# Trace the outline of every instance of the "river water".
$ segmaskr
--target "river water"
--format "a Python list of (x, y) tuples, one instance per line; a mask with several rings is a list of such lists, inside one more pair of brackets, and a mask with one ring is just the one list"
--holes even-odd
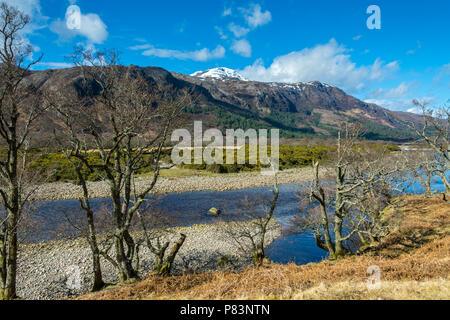
[[(188, 192), (177, 194), (170, 194), (152, 202), (151, 210), (156, 210), (169, 217), (173, 226), (189, 226), (195, 224), (211, 224), (223, 220), (229, 221), (240, 220), (243, 200), (248, 199), (248, 201), (265, 199), (270, 200), (272, 195), (271, 188), (254, 188), (234, 191), (210, 191)], [(28, 240), (30, 242), (48, 241), (60, 238), (63, 233), (65, 237), (75, 230), (67, 221), (74, 221), (78, 218), (83, 220), (83, 214), (80, 210), (78, 200), (62, 200), (60, 201), (47, 201), (35, 203), (33, 225), (39, 226)], [(305, 234), (284, 236), (277, 239), (267, 248), (266, 253), (271, 260), (278, 263), (290, 263), (303, 264), (320, 261), (327, 257), (327, 253), (315, 246), (314, 236), (310, 233)], [(286, 184), (279, 187), (280, 191), (278, 203), (274, 215), (275, 219), (283, 226), (287, 225), (290, 219), (298, 210), (298, 195), (302, 188), (300, 184)], [(100, 210), (105, 207), (104, 213), (109, 211), (111, 206), (108, 199), (92, 199), (93, 210)], [(213, 207), (219, 208), (223, 212), (221, 218), (214, 217), (207, 214), (208, 210)], [(445, 190), (443, 183), (438, 179), (433, 179), (433, 189), (437, 191)], [(412, 193), (422, 193), (424, 189), (418, 184), (414, 184), (406, 191)]]

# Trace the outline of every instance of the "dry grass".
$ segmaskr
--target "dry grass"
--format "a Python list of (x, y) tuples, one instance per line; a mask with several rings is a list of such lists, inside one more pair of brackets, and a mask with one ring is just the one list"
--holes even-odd
[[(151, 276), (145, 280), (138, 283), (108, 289), (98, 293), (86, 295), (80, 299), (267, 299), (450, 299), (450, 204), (436, 198), (424, 199), (417, 197), (410, 197), (399, 202), (398, 207), (387, 210), (387, 217), (397, 225), (390, 236), (383, 241), (375, 250), (364, 255), (348, 257), (335, 262), (325, 261), (302, 266), (273, 264), (262, 268), (248, 268), (240, 272), (216, 272), (175, 276), (164, 278)], [(381, 288), (369, 291), (366, 285), (367, 277), (367, 267), (377, 265), (381, 270)]]

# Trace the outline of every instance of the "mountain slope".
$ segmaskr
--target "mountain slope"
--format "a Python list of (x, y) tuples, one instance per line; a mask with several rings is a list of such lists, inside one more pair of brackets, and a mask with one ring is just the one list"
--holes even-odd
[[(222, 125), (230, 125), (245, 122), (239, 115), (243, 115), (248, 120), (252, 120), (282, 129), (285, 136), (321, 135), (325, 136), (332, 135), (336, 132), (336, 126), (345, 121), (355, 121), (365, 124), (368, 138), (373, 139), (408, 140), (411, 136), (405, 122), (406, 120), (420, 121), (419, 117), (413, 114), (393, 112), (373, 104), (369, 104), (347, 94), (341, 89), (317, 82), (288, 84), (284, 83), (269, 83), (244, 80), (238, 80), (235, 71), (232, 77), (224, 79), (222, 76), (219, 81), (208, 77), (199, 79), (198, 75), (204, 75), (198, 71), (195, 77), (172, 73), (177, 78), (205, 88), (215, 100), (236, 107), (239, 111), (236, 118), (221, 107), (219, 121), (224, 122), (223, 116), (230, 121)], [(230, 110), (230, 112), (236, 115), (236, 111)], [(254, 121), (247, 121), (255, 125)]]

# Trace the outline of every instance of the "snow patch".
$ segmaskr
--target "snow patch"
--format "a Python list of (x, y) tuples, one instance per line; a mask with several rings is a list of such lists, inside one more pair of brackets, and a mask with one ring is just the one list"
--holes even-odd
[(244, 81), (248, 81), (248, 79), (247, 79), (240, 74), (234, 70), (227, 68), (223, 67), (219, 67), (221, 68), (215, 68), (204, 71), (198, 71), (190, 75), (193, 77), (201, 78), (203, 79), (210, 78), (222, 80), (227, 80), (232, 79)]

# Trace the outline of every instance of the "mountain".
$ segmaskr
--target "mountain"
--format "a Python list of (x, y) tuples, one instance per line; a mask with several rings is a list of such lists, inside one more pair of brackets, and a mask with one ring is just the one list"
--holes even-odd
[(216, 79), (224, 81), (231, 80), (249, 81), (247, 79), (234, 70), (228, 68), (222, 67), (218, 67), (220, 68), (215, 68), (204, 71), (198, 71), (190, 75), (193, 77), (204, 79), (209, 79), (211, 80)]
[[(275, 128), (281, 129), (281, 136), (290, 138), (335, 136), (339, 125), (346, 121), (363, 123), (366, 133), (366, 138), (376, 140), (408, 141), (412, 139), (413, 135), (406, 126), (407, 121), (420, 121), (420, 117), (410, 113), (393, 112), (376, 105), (366, 103), (346, 93), (340, 89), (320, 82), (297, 83), (293, 84), (249, 81), (232, 69), (224, 68), (217, 68), (186, 75), (154, 67), (143, 67), (131, 66), (133, 73), (138, 73), (151, 84), (170, 84), (177, 88), (189, 88), (197, 98), (194, 106), (186, 110), (185, 116), (189, 124), (195, 120), (202, 120), (205, 127), (217, 127), (221, 129), (234, 128), (248, 129)], [(44, 91), (50, 87), (63, 83), (67, 90), (77, 90), (78, 94), (84, 94), (80, 91), (81, 81), (80, 71), (76, 68), (39, 71), (31, 72), (27, 79), (39, 89)], [(42, 131), (51, 125), (45, 120)]]
[[(412, 113), (394, 112), (383, 108), (377, 105), (364, 102), (346, 93), (341, 89), (317, 81), (302, 83), (291, 83), (260, 82), (245, 80), (239, 80), (240, 74), (233, 70), (226, 68), (226, 77), (221, 71), (222, 67), (201, 72), (197, 72), (190, 76), (172, 72), (174, 77), (204, 88), (215, 101), (209, 101), (202, 107), (201, 112), (216, 114), (218, 123), (225, 127), (279, 127), (285, 137), (326, 136), (335, 135), (338, 125), (346, 121), (357, 122), (364, 124), (367, 138), (385, 140), (410, 140), (413, 136), (405, 122), (410, 121), (420, 122), (420, 117)], [(221, 74), (217, 77), (203, 76), (208, 74)], [(201, 111), (197, 108), (196, 113)]]

